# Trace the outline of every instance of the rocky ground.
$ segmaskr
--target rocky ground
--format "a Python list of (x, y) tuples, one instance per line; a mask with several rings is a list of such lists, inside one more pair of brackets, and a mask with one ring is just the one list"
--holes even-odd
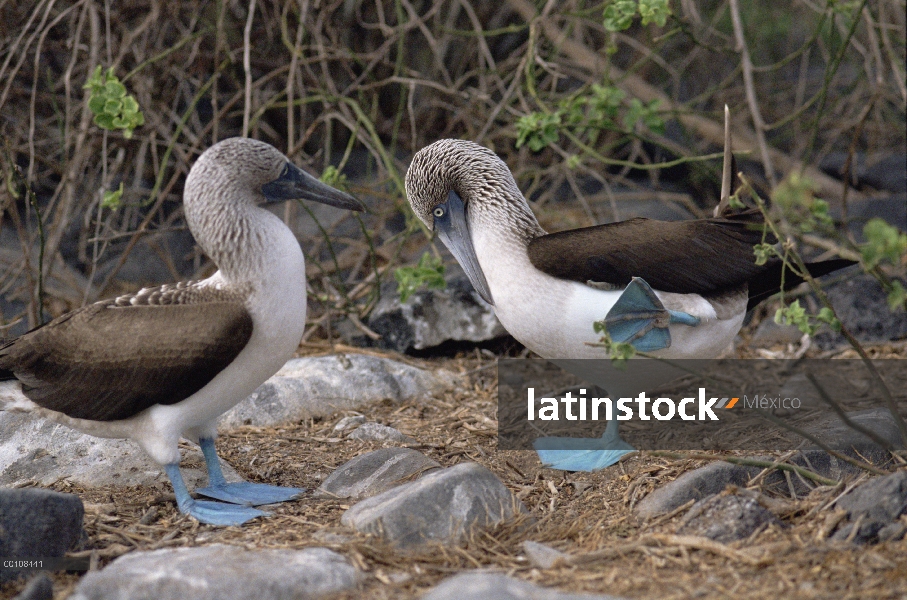
[[(340, 361), (355, 370), (372, 370), (376, 390), (345, 377), (366, 401), (366, 405), (288, 409), (275, 423), (248, 424), (242, 405), (230, 415), (217, 448), (243, 478), (317, 490), (296, 501), (270, 507), (271, 515), (240, 527), (220, 528), (201, 525), (177, 512), (169, 485), (148, 466), (130, 467), (124, 454), (117, 467), (135, 477), (138, 483), (86, 485), (95, 475), (88, 466), (74, 473), (56, 468), (53, 482), (46, 479), (39, 459), (30, 473), (3, 471), (5, 494), (45, 489), (76, 495), (84, 504), (84, 530), (68, 556), (88, 556), (93, 570), (87, 575), (58, 573), (0, 583), (0, 598), (51, 598), (94, 598), (207, 598), (408, 598), (571, 598), (580, 593), (630, 598), (669, 597), (897, 597), (907, 593), (907, 542), (902, 537), (907, 526), (907, 479), (903, 470), (884, 478), (863, 472), (847, 472), (836, 485), (774, 486), (763, 469), (707, 460), (664, 458), (643, 452), (599, 473), (566, 473), (542, 468), (533, 452), (496, 450), (496, 372), (493, 358), (478, 350), (451, 359), (417, 360), (388, 352), (312, 345), (303, 348), (306, 357), (246, 401), (286, 405), (285, 399), (302, 395), (287, 382), (312, 361)], [(749, 336), (759, 329), (752, 325), (741, 339), (740, 356), (770, 353), (783, 357), (802, 349), (796, 344), (772, 343), (760, 351)], [(907, 345), (896, 342), (872, 346), (875, 357), (904, 357)], [(189, 455), (184, 466), (201, 468), (200, 457)], [(63, 541), (65, 524), (53, 529), (53, 537)]]

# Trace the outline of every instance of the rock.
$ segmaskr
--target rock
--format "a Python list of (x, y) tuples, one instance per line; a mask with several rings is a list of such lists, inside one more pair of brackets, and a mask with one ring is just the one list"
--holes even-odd
[[(878, 465), (884, 465), (891, 459), (887, 450), (860, 432), (846, 424), (835, 415), (828, 420), (806, 429), (823, 443), (832, 449), (848, 455)], [(903, 448), (899, 428), (893, 416), (885, 406), (861, 411), (847, 413), (849, 419), (857, 425), (872, 432), (895, 448)]]
[(798, 344), (804, 334), (794, 325), (782, 325), (778, 324), (771, 318), (764, 318), (757, 327), (751, 340), (759, 346), (764, 346), (778, 344)]
[(522, 548), (527, 558), (533, 566), (543, 569), (549, 569), (555, 566), (559, 561), (561, 562), (568, 557), (568, 554), (545, 544), (532, 541), (523, 541)]
[(342, 432), (356, 427), (366, 422), (366, 417), (362, 415), (356, 415), (354, 416), (348, 416), (343, 418), (334, 426), (333, 431), (338, 432)]
[[(903, 311), (892, 312), (888, 307), (886, 295), (878, 281), (867, 274), (860, 274), (844, 281), (828, 286), (826, 292), (840, 319), (860, 342), (879, 342), (899, 340), (907, 337), (907, 312)], [(820, 332), (812, 339), (822, 349), (831, 349), (847, 343), (841, 334), (826, 330)], [(907, 282), (901, 281), (904, 286)]]
[(155, 550), (148, 552), (133, 552), (119, 558), (102, 570), (89, 572), (80, 582), (69, 600), (244, 600), (252, 597), (258, 600), (299, 600), (319, 598), (355, 588), (363, 576), (344, 556), (325, 548), (309, 548), (302, 550), (268, 549), (251, 551), (233, 546), (216, 544), (202, 547)]
[[(65, 494), (37, 488), (8, 489), (0, 487), (0, 557), (29, 559), (62, 557), (68, 551), (74, 548), (81, 539), (84, 508), (80, 498), (71, 494)], [(23, 572), (15, 570), (0, 569), (0, 582), (19, 576)]]
[(244, 425), (269, 426), (332, 414), (344, 410), (349, 410), (386, 399), (398, 402), (420, 398), (456, 385), (460, 378), (445, 370), (430, 371), (385, 358), (362, 354), (351, 353), (293, 359), (245, 400), (221, 417), (220, 426), (227, 429)]
[(523, 580), (496, 573), (478, 571), (462, 573), (446, 579), (423, 596), (421, 600), (599, 600), (620, 600), (620, 598), (610, 595), (580, 594), (567, 593), (553, 588), (545, 588)]
[(351, 432), (347, 437), (353, 439), (367, 441), (388, 441), (412, 444), (417, 442), (415, 439), (407, 435), (392, 427), (373, 422), (368, 422), (363, 424)]
[(53, 583), (49, 576), (45, 573), (39, 573), (30, 580), (26, 586), (13, 600), (53, 600)]
[(437, 346), (448, 341), (483, 342), (507, 335), (506, 331), (495, 316), (493, 307), (480, 298), (459, 266), (448, 266), (447, 285), (444, 290), (420, 290), (413, 294), (405, 303), (401, 303), (394, 283), (385, 284), (381, 290), (381, 298), (369, 317), (368, 327), (383, 337), (373, 345), (403, 353), (413, 349), (420, 350)]
[(831, 537), (835, 540), (849, 540), (862, 544), (898, 539), (904, 535), (905, 526), (897, 520), (907, 511), (907, 472), (900, 471), (889, 475), (872, 479), (852, 490), (837, 501), (836, 507), (847, 511), (849, 522), (841, 526)]
[[(867, 185), (878, 190), (884, 190), (897, 193), (907, 191), (907, 172), (904, 167), (907, 157), (901, 152), (889, 152), (887, 153), (874, 153), (867, 156), (865, 153), (855, 153), (850, 166), (851, 179), (856, 181), (856, 185), (860, 187)], [(848, 153), (839, 151), (829, 153), (820, 161), (820, 168), (831, 176), (841, 178), (848, 158)]]
[(352, 459), (338, 468), (328, 476), (314, 493), (313, 497), (336, 498), (365, 499), (440, 468), (440, 464), (415, 450), (404, 448), (385, 448), (363, 454)]
[(393, 488), (358, 503), (345, 512), (341, 519), (341, 524), (354, 528), (361, 532), (375, 534), (402, 548), (408, 548), (429, 542), (458, 543), (470, 528), (490, 525), (509, 519), (519, 512), (524, 512), (525, 508), (490, 470), (475, 463), (463, 463), (458, 465), (428, 474), (416, 481)]
[[(121, 487), (169, 485), (169, 481), (159, 465), (149, 458), (137, 444), (128, 440), (97, 438), (30, 414), (0, 411), (0, 485), (11, 486), (25, 485), (33, 482), (46, 487), (64, 477), (74, 483), (87, 487), (112, 485)], [(183, 451), (181, 470), (189, 489), (207, 485), (207, 475), (201, 450), (194, 446)], [(221, 464), (227, 481), (240, 481), (242, 477), (222, 459)]]
[(724, 543), (746, 538), (766, 524), (782, 524), (777, 518), (754, 498), (733, 494), (718, 494), (697, 502), (686, 515), (677, 530), (677, 534), (689, 534), (701, 536)]
[(638, 503), (635, 509), (636, 515), (642, 519), (649, 519), (672, 511), (692, 500), (700, 500), (721, 492), (729, 485), (745, 486), (747, 482), (762, 470), (757, 467), (748, 467), (721, 462), (715, 462), (684, 474), (650, 493)]

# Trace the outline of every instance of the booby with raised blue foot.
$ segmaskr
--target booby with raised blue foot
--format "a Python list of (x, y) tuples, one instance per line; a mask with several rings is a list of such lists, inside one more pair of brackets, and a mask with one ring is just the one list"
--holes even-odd
[[(249, 395), (294, 355), (306, 322), (306, 284), (303, 252), (289, 227), (258, 204), (304, 198), (357, 212), (365, 208), (358, 200), (323, 183), (292, 164), (279, 150), (265, 143), (245, 138), (231, 138), (213, 145), (198, 158), (186, 179), (183, 206), (190, 232), (220, 270), (207, 279), (160, 286), (88, 305), (63, 315), (0, 347), (0, 409), (29, 411), (95, 436), (132, 439), (163, 467), (174, 488), (178, 509), (202, 522), (217, 525), (236, 525), (267, 513), (251, 507), (293, 499), (305, 490), (244, 482), (225, 482), (214, 445), (217, 418)], [(200, 443), (209, 473), (209, 486), (196, 492), (228, 503), (192, 499), (180, 474), (178, 442), (181, 436)]]
[[(611, 340), (629, 342), (639, 349), (661, 358), (714, 358), (729, 345), (741, 327), (746, 311), (779, 290), (783, 280), (786, 290), (803, 281), (788, 271), (782, 281), (780, 260), (757, 266), (753, 246), (763, 241), (763, 217), (756, 209), (714, 218), (672, 222), (636, 218), (620, 222), (548, 234), (541, 228), (506, 164), (493, 151), (468, 141), (448, 139), (433, 143), (416, 153), (406, 175), (406, 193), (416, 216), (439, 237), (461, 265), (478, 293), (491, 305), (504, 328), (527, 348), (546, 359), (605, 358), (592, 323), (604, 320)], [(601, 439), (572, 442), (551, 438), (537, 440), (536, 448), (544, 464), (567, 470), (592, 470), (611, 465), (630, 449), (617, 435), (616, 427), (610, 425)], [(818, 276), (852, 264), (841, 259), (810, 264), (811, 275)], [(586, 444), (581, 448), (569, 448), (572, 443)]]

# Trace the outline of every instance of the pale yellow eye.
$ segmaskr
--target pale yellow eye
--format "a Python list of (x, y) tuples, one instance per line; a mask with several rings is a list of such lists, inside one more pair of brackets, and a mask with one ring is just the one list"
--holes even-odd
[(436, 207), (433, 212), (433, 213), (436, 218), (440, 218), (444, 216), (444, 209), (440, 207)]

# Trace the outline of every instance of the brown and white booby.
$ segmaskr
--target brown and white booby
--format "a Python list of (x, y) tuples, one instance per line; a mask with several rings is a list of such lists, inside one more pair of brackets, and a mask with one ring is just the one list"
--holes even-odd
[[(0, 409), (29, 411), (95, 436), (133, 439), (164, 468), (173, 485), (179, 509), (205, 523), (233, 526), (265, 513), (250, 506), (290, 500), (304, 490), (249, 483), (225, 483), (214, 446), (217, 418), (249, 395), (294, 355), (306, 322), (306, 284), (303, 252), (290, 228), (258, 204), (293, 199), (307, 199), (350, 210), (364, 210), (360, 201), (323, 183), (292, 164), (281, 152), (266, 143), (246, 138), (230, 138), (211, 147), (198, 158), (185, 181), (184, 213), (195, 240), (220, 269), (208, 279), (160, 286), (88, 305), (59, 317), (0, 347)], [(210, 486), (197, 492), (231, 504), (191, 499), (180, 473), (178, 442), (182, 435), (199, 443), (205, 456)]]
[[(726, 348), (740, 329), (747, 309), (781, 289), (781, 261), (756, 265), (753, 245), (762, 242), (762, 216), (756, 210), (715, 218), (670, 222), (636, 218), (625, 221), (548, 234), (539, 224), (505, 163), (490, 150), (469, 141), (447, 139), (433, 143), (416, 153), (405, 177), (408, 200), (419, 219), (438, 235), (463, 268), (478, 293), (493, 306), (497, 317), (510, 334), (532, 351), (547, 359), (604, 358), (593, 323), (604, 319), (612, 340), (630, 342), (638, 349), (663, 358), (713, 358)], [(613, 464), (628, 448), (611, 425), (597, 448), (614, 452), (578, 457), (565, 450), (539, 451), (543, 461), (568, 470), (591, 470)], [(850, 261), (832, 260), (810, 265), (811, 273), (816, 276), (850, 265)], [(803, 281), (787, 271), (784, 281), (786, 290)]]

